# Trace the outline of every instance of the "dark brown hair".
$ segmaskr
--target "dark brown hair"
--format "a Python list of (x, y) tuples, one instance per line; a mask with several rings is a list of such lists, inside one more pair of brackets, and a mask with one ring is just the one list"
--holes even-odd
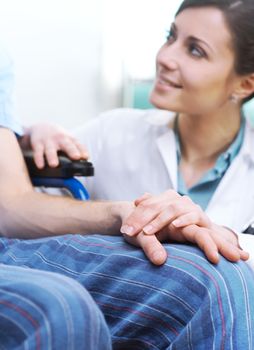
[[(176, 13), (176, 16), (184, 10), (188, 8), (203, 7), (215, 7), (222, 11), (232, 36), (233, 42), (233, 46), (235, 50), (235, 72), (240, 75), (246, 75), (254, 73), (254, 0), (184, 0)], [(243, 100), (244, 103), (254, 97), (254, 93)]]

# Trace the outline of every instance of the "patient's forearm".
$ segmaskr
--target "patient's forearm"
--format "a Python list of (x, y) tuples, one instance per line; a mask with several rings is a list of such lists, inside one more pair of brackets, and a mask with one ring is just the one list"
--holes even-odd
[(0, 233), (5, 236), (9, 237), (30, 238), (71, 233), (80, 233), (85, 234), (89, 233), (114, 234), (119, 234), (122, 218), (126, 217), (132, 210), (134, 204), (127, 202), (88, 202), (78, 201), (70, 198), (53, 196), (32, 191), (19, 196), (6, 199), (2, 202), (0, 209), (1, 222), (0, 223)]
[(8, 129), (0, 128), (0, 149), (9, 151), (3, 151), (0, 155), (0, 234), (10, 237), (21, 237), (25, 238), (55, 235), (70, 233), (93, 233), (118, 234), (121, 223), (121, 218), (128, 214), (132, 209), (132, 204), (127, 202), (109, 203), (110, 202), (101, 203), (83, 202), (64, 197), (57, 197), (35, 192), (32, 185), (18, 144), (16, 138), (12, 132)]

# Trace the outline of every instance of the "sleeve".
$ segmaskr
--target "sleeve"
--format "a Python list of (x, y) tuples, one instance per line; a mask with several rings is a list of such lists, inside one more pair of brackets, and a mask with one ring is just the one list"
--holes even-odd
[(14, 119), (13, 103), (13, 99), (12, 93), (14, 80), (12, 63), (8, 55), (0, 45), (0, 126), (11, 129), (14, 132), (19, 135), (23, 134), (22, 128), (18, 121)]

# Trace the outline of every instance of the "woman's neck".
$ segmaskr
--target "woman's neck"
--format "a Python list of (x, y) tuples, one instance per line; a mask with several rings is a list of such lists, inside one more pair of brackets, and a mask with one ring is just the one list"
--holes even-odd
[(217, 159), (218, 155), (225, 151), (235, 138), (239, 130), (241, 121), (241, 113), (239, 107), (235, 106), (227, 110), (220, 111), (219, 113), (207, 115), (197, 115), (179, 114), (178, 121), (178, 128), (181, 144), (181, 158), (190, 164), (198, 163), (202, 161), (212, 163)]

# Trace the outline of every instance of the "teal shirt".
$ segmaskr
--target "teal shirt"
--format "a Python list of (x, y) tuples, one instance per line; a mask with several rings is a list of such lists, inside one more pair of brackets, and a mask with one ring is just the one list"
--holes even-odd
[[(178, 192), (182, 195), (186, 195), (190, 197), (195, 203), (201, 206), (204, 211), (207, 208), (208, 204), (221, 180), (224, 175), (232, 162), (238, 153), (242, 145), (244, 137), (245, 124), (246, 122), (244, 117), (242, 117), (241, 126), (239, 131), (236, 137), (232, 143), (226, 151), (219, 156), (216, 162), (214, 167), (205, 173), (203, 177), (194, 185), (188, 189), (185, 184), (182, 176), (179, 170), (179, 165), (178, 167)], [(180, 162), (181, 156), (179, 135), (177, 133), (177, 127), (175, 131), (177, 151), (178, 166)]]

